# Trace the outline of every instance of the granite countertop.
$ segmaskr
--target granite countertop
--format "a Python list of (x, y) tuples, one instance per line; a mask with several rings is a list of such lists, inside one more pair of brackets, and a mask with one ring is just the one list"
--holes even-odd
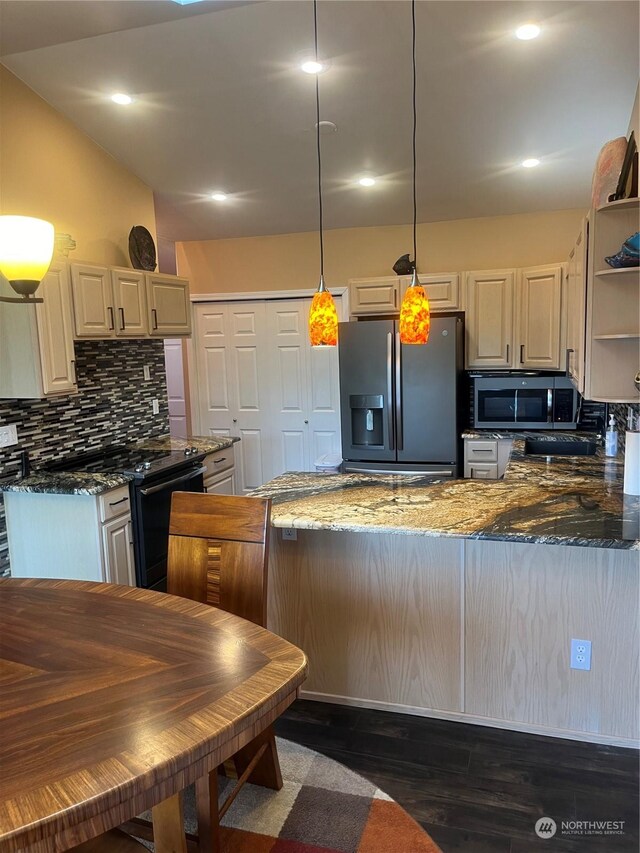
[(190, 436), (186, 439), (175, 438), (169, 435), (145, 439), (137, 443), (135, 446), (141, 448), (149, 450), (157, 450), (178, 451), (183, 450), (188, 447), (194, 447), (198, 450), (207, 453), (211, 453), (231, 447), (234, 443), (240, 441), (239, 437), (230, 437), (218, 435), (204, 436)]
[[(64, 472), (49, 472), (36, 470), (29, 477), (0, 483), (0, 492), (16, 492), (46, 494), (87, 495), (97, 495), (130, 482), (133, 478), (124, 474), (110, 473)], [(230, 447), (239, 438), (213, 435), (207, 437), (191, 436), (186, 439), (177, 439), (167, 435), (149, 438), (136, 443), (130, 446), (150, 450), (182, 451), (187, 447), (195, 447), (202, 452), (211, 453)]]
[(272, 523), (274, 527), (442, 536), (626, 549), (639, 549), (640, 498), (622, 495), (623, 458), (606, 459), (599, 450), (595, 456), (562, 457), (524, 455), (524, 439), (515, 439), (504, 479), (495, 481), (430, 479), (421, 476), (388, 475), (288, 473), (276, 478), (251, 494), (272, 498)]
[(106, 474), (83, 472), (40, 472), (36, 471), (26, 478), (7, 482), (0, 484), (0, 492), (69, 495), (97, 495), (110, 490), (129, 483), (133, 478), (123, 474), (110, 473)]
[(469, 429), (462, 433), (462, 439), (542, 439), (550, 441), (564, 441), (571, 440), (583, 442), (592, 442), (597, 441), (599, 437), (599, 433), (591, 431), (531, 430), (516, 431), (510, 430), (492, 430), (490, 429), (482, 430)]

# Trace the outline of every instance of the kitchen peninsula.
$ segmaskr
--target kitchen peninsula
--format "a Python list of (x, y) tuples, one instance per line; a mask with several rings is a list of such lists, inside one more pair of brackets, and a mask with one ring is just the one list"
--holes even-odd
[[(305, 697), (608, 743), (636, 745), (638, 737), (637, 676), (638, 629), (639, 500), (622, 496), (622, 463), (597, 454), (591, 457), (527, 456), (523, 440), (516, 440), (503, 481), (429, 481), (418, 476), (284, 474), (254, 493), (273, 498), (272, 524), (295, 531), (296, 541), (273, 535), (270, 568), (269, 628), (304, 648), (310, 660), (310, 674), (303, 693)], [(570, 669), (571, 639), (591, 640), (593, 653), (591, 671)]]

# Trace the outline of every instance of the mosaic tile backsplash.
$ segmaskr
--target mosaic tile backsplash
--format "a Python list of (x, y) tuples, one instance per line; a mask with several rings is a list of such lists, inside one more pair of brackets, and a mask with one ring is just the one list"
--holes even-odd
[[(0, 400), (0, 425), (16, 424), (20, 444), (0, 452), (0, 479), (16, 477), (20, 470), (20, 452), (28, 451), (33, 469), (69, 455), (92, 450), (108, 444), (129, 442), (170, 431), (163, 340), (138, 340), (134, 341), (75, 341), (78, 394), (41, 400)], [(9, 564), (4, 509), (0, 497), (0, 576), (9, 572)], [(150, 365), (151, 381), (143, 381), (143, 365)], [(152, 399), (159, 400), (160, 414), (152, 415)]]

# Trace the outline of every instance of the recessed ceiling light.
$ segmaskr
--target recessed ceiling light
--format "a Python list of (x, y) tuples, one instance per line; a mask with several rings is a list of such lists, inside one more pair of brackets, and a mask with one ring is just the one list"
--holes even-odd
[(319, 74), (326, 70), (326, 66), (324, 63), (314, 60), (309, 60), (302, 63), (300, 67), (302, 71), (308, 74)]
[(521, 164), (523, 168), (532, 168), (537, 166), (540, 164), (540, 160), (536, 158), (528, 158), (523, 160)]
[(521, 40), (530, 40), (540, 36), (541, 29), (537, 24), (529, 23), (520, 26), (515, 31), (516, 37)]
[(227, 194), (223, 192), (219, 191), (217, 191), (211, 194), (211, 198), (216, 201), (222, 202), (227, 200), (228, 198)]
[(111, 100), (115, 103), (121, 105), (128, 105), (133, 102), (133, 98), (125, 93), (116, 93), (111, 96)]
[(361, 186), (366, 187), (373, 187), (376, 183), (376, 178), (366, 176), (359, 179), (358, 182)]

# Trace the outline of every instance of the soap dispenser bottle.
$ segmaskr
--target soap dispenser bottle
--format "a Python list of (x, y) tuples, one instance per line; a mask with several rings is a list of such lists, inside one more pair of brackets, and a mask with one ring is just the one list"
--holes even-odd
[(611, 414), (609, 420), (609, 428), (606, 432), (605, 437), (605, 455), (609, 457), (613, 457), (617, 455), (618, 447), (618, 435), (615, 426), (614, 414)]

